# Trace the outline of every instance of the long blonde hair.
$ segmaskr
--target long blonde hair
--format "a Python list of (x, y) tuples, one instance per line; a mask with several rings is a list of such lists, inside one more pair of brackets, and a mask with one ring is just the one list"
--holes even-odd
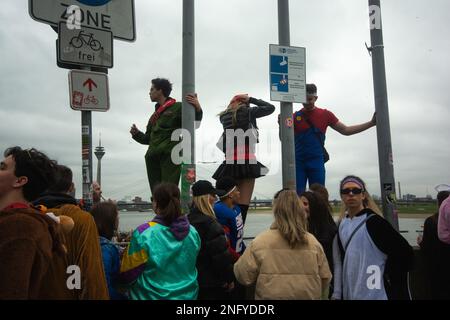
[(288, 242), (290, 247), (293, 248), (299, 244), (308, 244), (307, 237), (306, 217), (304, 208), (296, 192), (292, 190), (283, 190), (278, 192), (273, 201), (273, 210), (275, 221), (274, 225), (279, 231), (284, 239)]
[(235, 126), (237, 122), (237, 114), (238, 110), (244, 107), (248, 107), (248, 105), (244, 104), (240, 103), (242, 104), (237, 105), (237, 107), (233, 107), (233, 105), (231, 104), (223, 111), (217, 115), (220, 117), (225, 114), (229, 112), (233, 113), (232, 114), (232, 122), (233, 126)]
[(209, 200), (209, 194), (205, 194), (207, 195), (197, 196), (193, 197), (193, 203), (196, 208), (204, 214), (213, 218), (216, 219), (216, 217), (213, 208), (210, 203)]
[[(364, 201), (363, 199), (363, 204), (364, 208), (367, 208), (372, 210), (377, 214), (383, 217), (383, 215), (380, 209), (368, 192), (365, 184), (363, 180), (360, 178), (356, 176), (347, 176), (341, 181), (340, 185), (340, 189), (342, 189), (343, 185), (347, 182), (344, 182), (349, 179), (357, 180), (363, 187), (363, 193), (362, 193), (365, 197)], [(347, 209), (343, 200), (342, 202), (341, 200), (341, 204), (339, 220), (340, 221), (345, 217)]]

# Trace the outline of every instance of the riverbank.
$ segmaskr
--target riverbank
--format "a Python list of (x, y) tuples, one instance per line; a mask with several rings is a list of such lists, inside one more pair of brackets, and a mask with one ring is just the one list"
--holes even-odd
[[(415, 212), (412, 212), (408, 213), (399, 213), (398, 216), (399, 218), (412, 219), (425, 219), (433, 214), (434, 213), (425, 213), (423, 212), (419, 213)], [(249, 209), (248, 214), (270, 214), (272, 213), (271, 208), (265, 208)], [(337, 218), (340, 214), (337, 212), (333, 212), (333, 217)]]

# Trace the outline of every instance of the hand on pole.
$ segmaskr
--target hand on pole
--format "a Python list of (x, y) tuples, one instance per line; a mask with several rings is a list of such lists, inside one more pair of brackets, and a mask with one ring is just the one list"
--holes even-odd
[(186, 97), (186, 101), (192, 105), (196, 110), (196, 111), (200, 111), (201, 110), (201, 106), (197, 97), (197, 94), (195, 93), (191, 94), (187, 94)]
[(371, 120), (371, 122), (373, 125), (374, 127), (376, 124), (376, 113), (375, 111)]

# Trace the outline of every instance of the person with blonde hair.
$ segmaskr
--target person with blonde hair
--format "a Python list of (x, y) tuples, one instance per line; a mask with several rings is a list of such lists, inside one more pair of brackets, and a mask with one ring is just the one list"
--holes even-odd
[(234, 285), (233, 263), (233, 259), (228, 249), (224, 231), (222, 226), (217, 220), (212, 206), (216, 200), (216, 190), (209, 181), (203, 180), (199, 180), (193, 184), (192, 189), (193, 200), (190, 213), (188, 217), (190, 224), (195, 227), (200, 237), (201, 245), (199, 253), (197, 257), (196, 266), (198, 273), (197, 281), (198, 279), (199, 289), (198, 300), (219, 300), (229, 298), (229, 291), (233, 289)]
[(387, 300), (410, 299), (408, 288), (408, 271), (411, 270), (414, 256), (412, 247), (408, 243), (381, 215), (380, 211), (370, 196), (365, 184), (361, 178), (351, 175), (344, 178), (340, 184), (340, 193), (344, 205), (338, 228), (338, 232), (333, 242), (334, 280), (334, 286), (333, 299), (356, 300)]
[(283, 189), (275, 195), (273, 205), (274, 221), (269, 230), (265, 231), (257, 236), (234, 266), (234, 271), (236, 278), (241, 284), (249, 286), (256, 282), (255, 299), (282, 299), (286, 300), (307, 299), (319, 299), (326, 296), (328, 286), (332, 276), (328, 264), (323, 248), (314, 236), (307, 231), (305, 214), (303, 206), (297, 195), (296, 191)]
[[(273, 113), (275, 109), (273, 105), (265, 101), (251, 97), (246, 94), (241, 94), (233, 97), (228, 106), (224, 111), (219, 114), (224, 131), (218, 144), (219, 148), (225, 153), (225, 161), (221, 164), (213, 175), (214, 180), (219, 180), (225, 177), (231, 177), (237, 181), (237, 186), (241, 193), (239, 205), (244, 223), (245, 224), (247, 213), (252, 196), (255, 183), (255, 179), (267, 174), (268, 169), (256, 159), (255, 150), (256, 145), (259, 141), (256, 119), (262, 117), (267, 116)], [(256, 105), (255, 107), (250, 107), (250, 103)]]

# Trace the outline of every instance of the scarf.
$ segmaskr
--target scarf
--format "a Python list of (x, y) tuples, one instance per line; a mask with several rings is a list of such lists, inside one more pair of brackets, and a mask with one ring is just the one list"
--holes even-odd
[(159, 106), (157, 109), (152, 115), (150, 119), (150, 123), (154, 126), (156, 122), (164, 111), (168, 108), (174, 104), (175, 104), (176, 100), (172, 98), (168, 98), (164, 104)]

